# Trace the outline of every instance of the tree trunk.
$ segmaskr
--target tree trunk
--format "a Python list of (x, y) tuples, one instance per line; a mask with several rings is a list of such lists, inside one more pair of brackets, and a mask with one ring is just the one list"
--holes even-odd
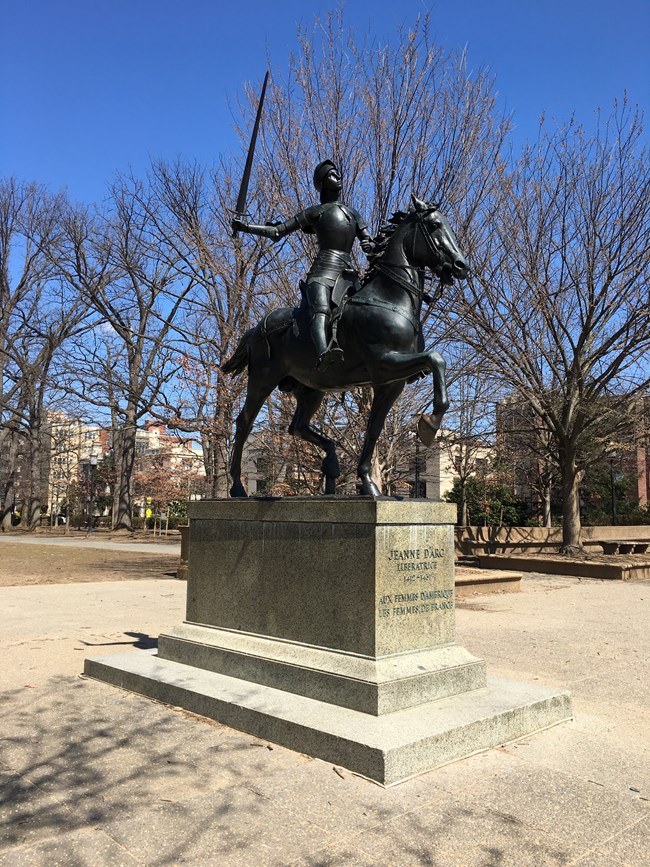
[(2, 512), (1, 523), (2, 531), (5, 532), (12, 530), (12, 521), (15, 502), (15, 487), (16, 465), (18, 450), (18, 437), (14, 431), (9, 434), (5, 455), (7, 471), (7, 475), (4, 481), (4, 488), (2, 494)]
[(200, 431), (203, 454), (204, 467), (206, 475), (206, 497), (213, 499), (218, 496), (217, 474), (215, 468), (217, 449), (217, 445), (214, 436), (205, 430)]
[(459, 511), (460, 525), (464, 527), (468, 526), (468, 508), (466, 492), (466, 479), (460, 479), (460, 496)]
[[(31, 493), (29, 513), (31, 531), (38, 529), (42, 512), (43, 486), (43, 462), (45, 458), (45, 451), (39, 413), (39, 421), (33, 425), (31, 437), (31, 450), (32, 454), (31, 463)], [(49, 470), (49, 451), (47, 465)]]
[(25, 475), (26, 487), (21, 509), (21, 518), (20, 527), (25, 530), (34, 531), (40, 525), (41, 505), (41, 464), (42, 456), (41, 451), (40, 430), (35, 424), (30, 432), (27, 452), (26, 471)]
[(225, 438), (221, 437), (214, 444), (213, 484), (214, 497), (223, 498), (228, 497), (230, 482), (229, 476), (227, 470), (227, 451)]
[(39, 528), (42, 509), (41, 501), (39, 496), (35, 495), (30, 498), (29, 509), (29, 528), (31, 532)]
[(543, 495), (543, 515), (544, 527), (549, 528), (552, 526), (552, 519), (551, 502), (552, 492), (550, 483), (545, 485), (544, 484)]
[(132, 520), (132, 481), (136, 452), (136, 426), (134, 418), (127, 418), (124, 428), (119, 432), (120, 448), (116, 489), (113, 508), (113, 530), (123, 529), (131, 531), (133, 527)]
[(560, 449), (560, 463), (562, 478), (563, 510), (562, 537), (563, 535), (561, 553), (571, 553), (583, 550), (580, 542), (581, 530), (581, 524), (579, 490), (582, 477), (582, 472), (577, 469), (574, 455), (567, 450)]
[(116, 524), (119, 512), (119, 501), (120, 487), (119, 483), (122, 461), (122, 433), (115, 413), (112, 413), (112, 445), (113, 461), (115, 476), (115, 482), (112, 495), (111, 522), (111, 528), (114, 529)]
[(201, 432), (201, 439), (204, 455), (204, 464), (206, 472), (206, 488), (207, 496), (211, 498), (225, 498), (229, 497), (230, 479), (228, 468), (228, 444), (226, 438), (218, 434)]
[(14, 481), (15, 483), (15, 475), (13, 471), (8, 474), (5, 481), (3, 494), (1, 524), (1, 528), (3, 532), (11, 531), (12, 526), (12, 520), (15, 492)]

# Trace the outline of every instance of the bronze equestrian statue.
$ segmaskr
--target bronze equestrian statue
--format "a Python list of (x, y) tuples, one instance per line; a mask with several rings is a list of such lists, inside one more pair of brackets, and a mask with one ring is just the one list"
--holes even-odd
[[(335, 480), (340, 474), (335, 443), (311, 427), (310, 422), (328, 391), (343, 391), (355, 386), (372, 385), (374, 395), (357, 469), (361, 495), (382, 496), (371, 476), (371, 458), (389, 411), (408, 381), (427, 373), (432, 373), (434, 393), (431, 415), (421, 415), (417, 432), (424, 443), (430, 445), (448, 407), (444, 360), (435, 350), (426, 351), (420, 321), (424, 290), (424, 268), (428, 268), (446, 285), (467, 275), (467, 264), (451, 227), (437, 205), (412, 197), (412, 210), (396, 213), (376, 237), (368, 271), (361, 288), (348, 298), (337, 323), (337, 344), (331, 346), (338, 364), (323, 355), (324, 338), (321, 330), (314, 338), (316, 316), (324, 316), (321, 289), (307, 291), (299, 309), (280, 308), (270, 311), (263, 320), (244, 334), (232, 356), (222, 366), (223, 373), (248, 373), (246, 401), (236, 421), (236, 433), (230, 468), (232, 497), (247, 496), (240, 477), (243, 446), (267, 397), (276, 387), (294, 393), (297, 406), (288, 432), (320, 447), (326, 453), (321, 465), (327, 494), (335, 493)], [(329, 289), (340, 261), (346, 266), (354, 235), (370, 245), (370, 237), (360, 234), (365, 227), (350, 208), (350, 222), (345, 232), (346, 243), (332, 249), (342, 260), (329, 256), (330, 249), (321, 241), (321, 250), (329, 251), (321, 263), (318, 256), (307, 281)], [(274, 227), (248, 227), (239, 220), (232, 221), (235, 229), (259, 230), (271, 238)], [(322, 187), (327, 176), (328, 195), (335, 193), (338, 176), (331, 171), (323, 176)], [(310, 209), (295, 217), (295, 228), (314, 225), (304, 217)], [(283, 226), (294, 226), (291, 219)]]
[(339, 201), (342, 186), (339, 170), (332, 160), (326, 159), (318, 164), (314, 172), (314, 186), (320, 193), (321, 204), (307, 208), (288, 220), (278, 224), (251, 225), (238, 218), (232, 220), (232, 229), (269, 238), (276, 241), (299, 229), (308, 234), (315, 234), (318, 242), (318, 253), (301, 287), (309, 314), (309, 333), (318, 357), (317, 368), (322, 372), (332, 364), (343, 360), (343, 353), (338, 343), (336, 330), (329, 339), (329, 329), (332, 305), (337, 308), (348, 291), (354, 287), (358, 288), (357, 277), (352, 265), (351, 252), (355, 238), (359, 239), (363, 250), (368, 254), (372, 252), (372, 239), (366, 223), (357, 211)]

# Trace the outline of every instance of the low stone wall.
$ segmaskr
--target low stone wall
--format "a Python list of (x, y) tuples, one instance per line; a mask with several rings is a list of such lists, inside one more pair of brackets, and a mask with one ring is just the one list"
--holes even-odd
[(593, 560), (584, 559), (580, 560), (559, 556), (555, 559), (551, 556), (537, 557), (533, 555), (503, 555), (496, 554), (480, 556), (480, 564), (483, 569), (513, 570), (518, 573), (529, 572), (600, 579), (629, 581), (636, 580), (648, 580), (650, 576), (650, 561), (633, 561), (629, 558), (614, 556), (608, 558), (609, 562), (603, 562), (604, 558)]
[[(514, 553), (551, 553), (558, 552), (562, 543), (562, 531), (560, 527), (545, 528), (541, 527), (473, 527), (457, 528), (455, 538), (457, 556), (479, 556), (483, 554)], [(581, 541), (585, 545), (599, 551), (598, 541), (650, 541), (650, 525), (624, 526), (610, 526), (582, 527)]]

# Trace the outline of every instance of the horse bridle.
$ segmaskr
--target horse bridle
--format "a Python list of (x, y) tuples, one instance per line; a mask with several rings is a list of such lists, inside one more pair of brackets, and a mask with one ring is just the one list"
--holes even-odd
[[(417, 225), (421, 232), (427, 247), (432, 256), (436, 258), (440, 261), (443, 259), (439, 249), (435, 246), (430, 233), (426, 229), (422, 212), (416, 210), (416, 219)], [(440, 273), (434, 271), (440, 278), (443, 284), (452, 282), (451, 279), (446, 280), (443, 274), (445, 267), (445, 263), (440, 264)], [(411, 255), (413, 259), (415, 255), (415, 234), (414, 232)], [(438, 208), (433, 208), (425, 213), (429, 214), (439, 210)], [(451, 267), (449, 276), (451, 277)]]
[[(420, 275), (423, 270), (411, 265), (404, 265), (389, 261), (381, 260), (374, 263), (374, 267), (388, 276), (408, 292), (414, 303), (414, 314), (419, 306), (422, 299), (430, 300), (424, 291)], [(419, 228), (428, 250), (434, 258), (441, 260), (440, 252), (436, 247), (432, 240), (430, 232), (426, 228), (422, 212), (416, 210), (415, 215), (417, 228)], [(413, 233), (411, 248), (411, 261), (415, 260), (416, 233)], [(412, 280), (407, 282), (397, 271), (398, 269), (412, 275)], [(433, 213), (438, 208), (433, 208), (425, 213), (428, 214)]]
[[(406, 265), (381, 259), (373, 264), (374, 269), (384, 274), (404, 289), (412, 300), (412, 312), (410, 316), (406, 314), (398, 307), (390, 302), (375, 299), (371, 301), (353, 296), (349, 299), (349, 303), (362, 303), (371, 306), (381, 306), (394, 311), (409, 321), (417, 333), (419, 326), (419, 317), (422, 300), (426, 300), (429, 304), (435, 300), (424, 292), (422, 269), (412, 265)], [(430, 234), (425, 227), (422, 212), (415, 211), (416, 225), (420, 230), (430, 253), (440, 261), (441, 257), (432, 240)], [(415, 253), (416, 233), (413, 233), (411, 253), (411, 259), (415, 261)], [(406, 279), (398, 272), (406, 272), (407, 279), (410, 275), (411, 280)], [(439, 209), (433, 208), (425, 213), (432, 213)]]

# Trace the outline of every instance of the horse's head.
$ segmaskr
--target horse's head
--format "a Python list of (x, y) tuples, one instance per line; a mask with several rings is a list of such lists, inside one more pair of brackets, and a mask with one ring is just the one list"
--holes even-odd
[(459, 247), (457, 239), (447, 219), (440, 211), (438, 205), (421, 200), (412, 194), (413, 210), (409, 213), (406, 222), (412, 224), (412, 241), (408, 243), (406, 251), (416, 267), (428, 267), (438, 276), (443, 284), (451, 284), (454, 278), (461, 279), (467, 275), (468, 265), (464, 256)]

